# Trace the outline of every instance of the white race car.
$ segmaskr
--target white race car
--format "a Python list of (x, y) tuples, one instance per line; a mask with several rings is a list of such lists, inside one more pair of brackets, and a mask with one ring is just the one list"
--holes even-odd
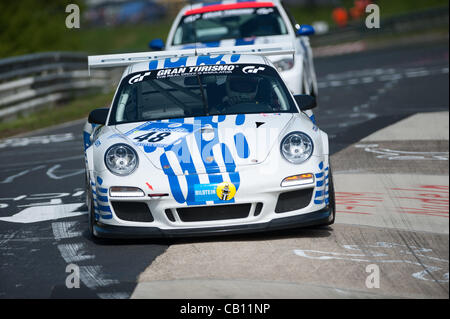
[(88, 57), (90, 68), (127, 65), (114, 97), (111, 108), (92, 110), (84, 130), (87, 190), (87, 203), (89, 210), (90, 231), (93, 236), (107, 238), (168, 237), (249, 232), (305, 226), (333, 224), (335, 216), (335, 200), (329, 158), (328, 136), (316, 126), (304, 112), (315, 107), (315, 98), (309, 95), (292, 95), (267, 55), (294, 52), (266, 46), (233, 47), (225, 54), (223, 49), (206, 49), (172, 52), (171, 51)]
[(175, 50), (210, 47), (227, 47), (245, 45), (252, 45), (282, 43), (288, 42), (294, 44), (295, 56), (284, 55), (274, 56), (270, 58), (293, 94), (309, 94), (317, 96), (318, 90), (316, 76), (313, 61), (313, 56), (308, 36), (314, 34), (314, 28), (308, 25), (298, 25), (279, 0), (259, 0), (237, 1), (230, 1), (210, 2), (187, 5), (180, 11), (173, 23), (165, 45), (161, 39), (156, 39), (150, 42), (149, 46), (154, 50)]

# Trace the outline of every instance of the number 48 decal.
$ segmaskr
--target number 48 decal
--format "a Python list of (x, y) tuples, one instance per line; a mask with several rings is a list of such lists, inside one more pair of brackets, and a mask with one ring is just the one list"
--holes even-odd
[(152, 143), (156, 143), (161, 141), (168, 136), (172, 134), (169, 132), (164, 132), (160, 133), (155, 136), (154, 135), (158, 132), (152, 131), (154, 132), (147, 133), (134, 138), (134, 139), (140, 141), (138, 142), (142, 142), (146, 141)]

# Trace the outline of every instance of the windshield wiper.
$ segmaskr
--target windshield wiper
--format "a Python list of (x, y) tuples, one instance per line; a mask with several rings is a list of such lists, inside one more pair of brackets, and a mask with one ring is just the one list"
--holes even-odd
[(200, 77), (201, 76), (197, 73), (196, 75), (200, 86), (201, 96), (202, 94), (202, 99), (204, 106), (204, 111), (206, 116), (209, 116), (209, 109), (208, 104), (206, 99), (205, 94)]

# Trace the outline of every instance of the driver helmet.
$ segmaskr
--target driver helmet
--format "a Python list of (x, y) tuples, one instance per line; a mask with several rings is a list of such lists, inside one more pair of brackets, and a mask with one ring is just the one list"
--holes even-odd
[(242, 103), (255, 102), (259, 87), (259, 84), (261, 79), (257, 77), (241, 76), (237, 76), (233, 75), (228, 77), (226, 84), (227, 95), (229, 103), (233, 105)]

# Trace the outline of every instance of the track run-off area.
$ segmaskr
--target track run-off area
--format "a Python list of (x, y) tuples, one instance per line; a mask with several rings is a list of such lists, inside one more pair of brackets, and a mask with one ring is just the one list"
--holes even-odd
[[(329, 134), (337, 200), (336, 223), (331, 226), (234, 236), (179, 239), (138, 240), (92, 241), (87, 232), (87, 208), (85, 204), (82, 128), (83, 120), (0, 141), (0, 298), (369, 298), (449, 298), (449, 139), (448, 42), (422, 45), (407, 46), (315, 59), (319, 88), (319, 106), (315, 111), (319, 127)], [(71, 263), (80, 266), (81, 288), (70, 289), (66, 288), (67, 268)], [(374, 267), (379, 269), (379, 288), (367, 282)]]

